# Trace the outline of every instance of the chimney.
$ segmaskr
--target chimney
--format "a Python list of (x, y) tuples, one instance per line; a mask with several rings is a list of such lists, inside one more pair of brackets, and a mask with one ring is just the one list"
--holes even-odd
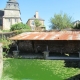
[(37, 10), (36, 13), (35, 17), (38, 18), (39, 18), (39, 14)]

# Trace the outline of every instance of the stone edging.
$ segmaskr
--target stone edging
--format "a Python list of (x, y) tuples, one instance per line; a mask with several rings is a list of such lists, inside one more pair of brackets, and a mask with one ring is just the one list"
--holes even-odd
[(2, 51), (3, 53), (2, 44), (1, 42), (0, 45), (0, 78), (1, 80), (3, 69), (3, 56)]

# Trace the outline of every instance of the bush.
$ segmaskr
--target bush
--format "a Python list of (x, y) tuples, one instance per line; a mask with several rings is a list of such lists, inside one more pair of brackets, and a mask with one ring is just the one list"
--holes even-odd
[(17, 23), (17, 24), (12, 25), (10, 30), (13, 31), (17, 30), (26, 29), (30, 30), (30, 26), (29, 26), (26, 24), (21, 23)]
[(0, 39), (0, 41), (3, 45), (3, 49), (5, 49), (5, 52), (3, 52), (3, 55), (5, 58), (8, 53), (10, 48), (9, 45), (12, 44), (12, 41), (7, 39), (4, 37)]

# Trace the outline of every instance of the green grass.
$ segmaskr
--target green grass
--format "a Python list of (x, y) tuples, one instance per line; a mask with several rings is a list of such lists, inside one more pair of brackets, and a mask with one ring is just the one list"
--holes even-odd
[(21, 80), (25, 79), (25, 80), (29, 79), (34, 80), (64, 80), (68, 78), (77, 74), (80, 74), (80, 69), (76, 68), (75, 69), (73, 68), (68, 68), (64, 67), (64, 61), (59, 61), (45, 60), (36, 60), (22, 59), (7, 59), (5, 60), (4, 61), (4, 65), (3, 78), (7, 78), (6, 77), (9, 79), (3, 79), (6, 80)]

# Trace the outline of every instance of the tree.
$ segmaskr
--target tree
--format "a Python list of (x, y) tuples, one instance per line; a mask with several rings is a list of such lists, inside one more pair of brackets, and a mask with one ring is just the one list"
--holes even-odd
[(12, 25), (10, 30), (12, 31), (25, 29), (30, 30), (30, 26), (29, 26), (26, 24), (21, 23), (17, 23), (17, 24)]
[(72, 28), (73, 26), (72, 21), (72, 17), (71, 17), (64, 13), (65, 14), (60, 14), (62, 13), (58, 14), (54, 14), (54, 15), (55, 16), (50, 19), (51, 25), (50, 27), (53, 29), (59, 29), (59, 30), (68, 28)]
[(42, 25), (40, 21), (37, 19), (35, 19), (34, 22), (36, 27), (38, 27)]

